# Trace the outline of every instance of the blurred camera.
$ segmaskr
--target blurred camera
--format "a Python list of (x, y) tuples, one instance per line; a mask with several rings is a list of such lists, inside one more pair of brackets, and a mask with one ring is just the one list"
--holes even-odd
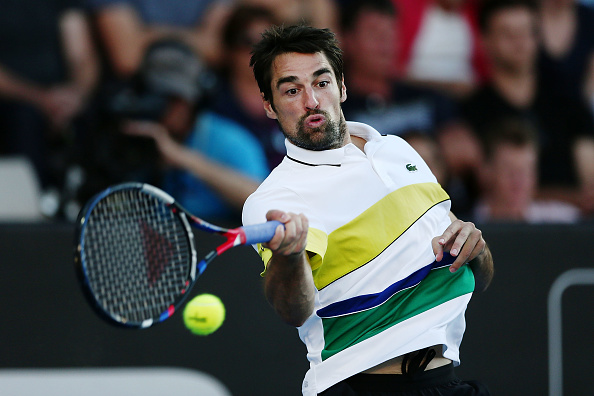
[(193, 105), (199, 103), (213, 84), (213, 76), (202, 61), (188, 45), (176, 40), (164, 40), (151, 45), (148, 49), (138, 73), (128, 84), (113, 94), (108, 102), (108, 113), (115, 118), (156, 121), (160, 120), (166, 109), (169, 100), (173, 97), (184, 99)]
[(116, 93), (110, 101), (108, 105), (108, 113), (116, 119), (126, 119), (139, 120), (156, 121), (160, 120), (164, 113), (168, 102), (168, 97), (162, 95), (149, 92), (142, 92), (129, 88), (125, 88)]

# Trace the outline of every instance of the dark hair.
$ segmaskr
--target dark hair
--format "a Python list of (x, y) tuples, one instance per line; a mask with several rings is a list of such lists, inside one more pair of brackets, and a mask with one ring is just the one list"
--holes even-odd
[(341, 5), (340, 16), (340, 27), (343, 32), (353, 29), (359, 16), (362, 12), (369, 11), (391, 16), (397, 16), (398, 14), (397, 10), (392, 0), (351, 0)]
[(262, 20), (270, 22), (270, 24), (276, 24), (276, 19), (273, 13), (267, 8), (259, 6), (243, 5), (236, 5), (233, 9), (227, 19), (222, 32), (222, 42), (226, 49), (231, 50), (245, 46), (251, 47), (255, 43), (249, 42), (245, 32), (253, 22)]
[(343, 67), (342, 51), (339, 46), (338, 41), (334, 33), (328, 29), (320, 29), (305, 25), (287, 26), (274, 26), (265, 31), (262, 35), (262, 40), (254, 46), (250, 63), (260, 90), (263, 94), (265, 100), (272, 102), (272, 66), (275, 59), (280, 55), (292, 52), (306, 54), (324, 53), (333, 70), (340, 89), (342, 89)]
[(533, 0), (485, 0), (479, 10), (478, 17), (478, 22), (480, 30), (484, 33), (488, 31), (490, 22), (493, 15), (503, 10), (516, 7), (525, 8), (532, 12), (536, 12), (537, 8)]
[(485, 159), (490, 160), (499, 146), (505, 144), (520, 148), (523, 147), (533, 147), (537, 149), (539, 148), (537, 131), (533, 124), (527, 120), (516, 117), (507, 117), (498, 120), (489, 125), (485, 130), (484, 145), (484, 149)]

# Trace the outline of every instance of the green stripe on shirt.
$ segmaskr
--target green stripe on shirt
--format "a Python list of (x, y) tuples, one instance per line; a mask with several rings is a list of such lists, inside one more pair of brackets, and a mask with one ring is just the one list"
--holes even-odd
[(453, 274), (449, 272), (449, 266), (432, 270), (425, 279), (416, 286), (402, 291), (396, 294), (383, 304), (373, 309), (344, 316), (322, 319), (324, 331), (325, 347), (321, 354), (322, 361), (353, 345), (368, 339), (397, 324), (438, 306), (443, 303), (474, 291), (474, 276), (469, 266), (465, 265)]

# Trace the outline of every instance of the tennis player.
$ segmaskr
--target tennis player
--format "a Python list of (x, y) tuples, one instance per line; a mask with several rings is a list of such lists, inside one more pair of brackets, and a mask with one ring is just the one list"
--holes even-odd
[(492, 257), (480, 232), (473, 224), (458, 220), (450, 211), (450, 199), (419, 155), (401, 137), (383, 136), (367, 125), (345, 121), (340, 105), (347, 98), (343, 75), (342, 55), (332, 31), (304, 26), (271, 27), (254, 48), (251, 63), (267, 115), (278, 122), (286, 138), (287, 155), (282, 162), (247, 200), (242, 214), (245, 226), (273, 219), (284, 223), (269, 243), (256, 246), (265, 264), (265, 295), (282, 320), (296, 327), (307, 348), (310, 366), (302, 385), (303, 395), (487, 395), (488, 391), (480, 383), (460, 381), (453, 368), (460, 363), (459, 348), (465, 328), (465, 309), (475, 289), (486, 289), (493, 275)]

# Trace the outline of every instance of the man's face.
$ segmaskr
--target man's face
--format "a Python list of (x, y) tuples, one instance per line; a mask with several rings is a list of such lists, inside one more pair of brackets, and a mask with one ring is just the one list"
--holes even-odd
[(396, 18), (390, 15), (370, 10), (366, 10), (361, 12), (352, 30), (345, 32), (343, 36), (343, 40), (345, 52), (348, 56), (348, 60), (351, 72), (355, 73), (364, 73), (389, 78), (393, 75), (394, 65), (397, 53), (397, 39)]
[(234, 76), (239, 76), (246, 80), (253, 81), (253, 75), (251, 67), (249, 66), (251, 54), (252, 46), (260, 40), (263, 32), (272, 25), (272, 22), (264, 18), (260, 19), (254, 20), (246, 27), (240, 43), (229, 49), (228, 53), (227, 66), (231, 69)]
[(522, 7), (515, 7), (501, 10), (491, 16), (487, 31), (484, 37), (485, 46), (488, 54), (495, 67), (502, 68), (511, 71), (521, 71), (530, 70), (534, 65), (536, 53), (537, 45), (535, 22), (535, 17), (529, 9)]
[(531, 146), (521, 147), (517, 147), (507, 144), (502, 144), (494, 153), (490, 168), (491, 174), (491, 179), (490, 184), (493, 189), (495, 198), (500, 202), (504, 202), (511, 208), (526, 207), (531, 201), (534, 195), (537, 182), (537, 153), (535, 148)]
[(264, 100), (264, 107), (269, 118), (276, 119), (285, 135), (290, 142), (302, 148), (319, 151), (341, 147), (346, 143), (348, 138), (346, 125), (340, 104), (346, 99), (346, 89), (343, 84), (340, 90), (334, 73), (329, 62), (322, 53), (309, 54), (291, 53), (286, 53), (277, 57), (273, 63), (271, 84), (272, 94), (272, 102)]

